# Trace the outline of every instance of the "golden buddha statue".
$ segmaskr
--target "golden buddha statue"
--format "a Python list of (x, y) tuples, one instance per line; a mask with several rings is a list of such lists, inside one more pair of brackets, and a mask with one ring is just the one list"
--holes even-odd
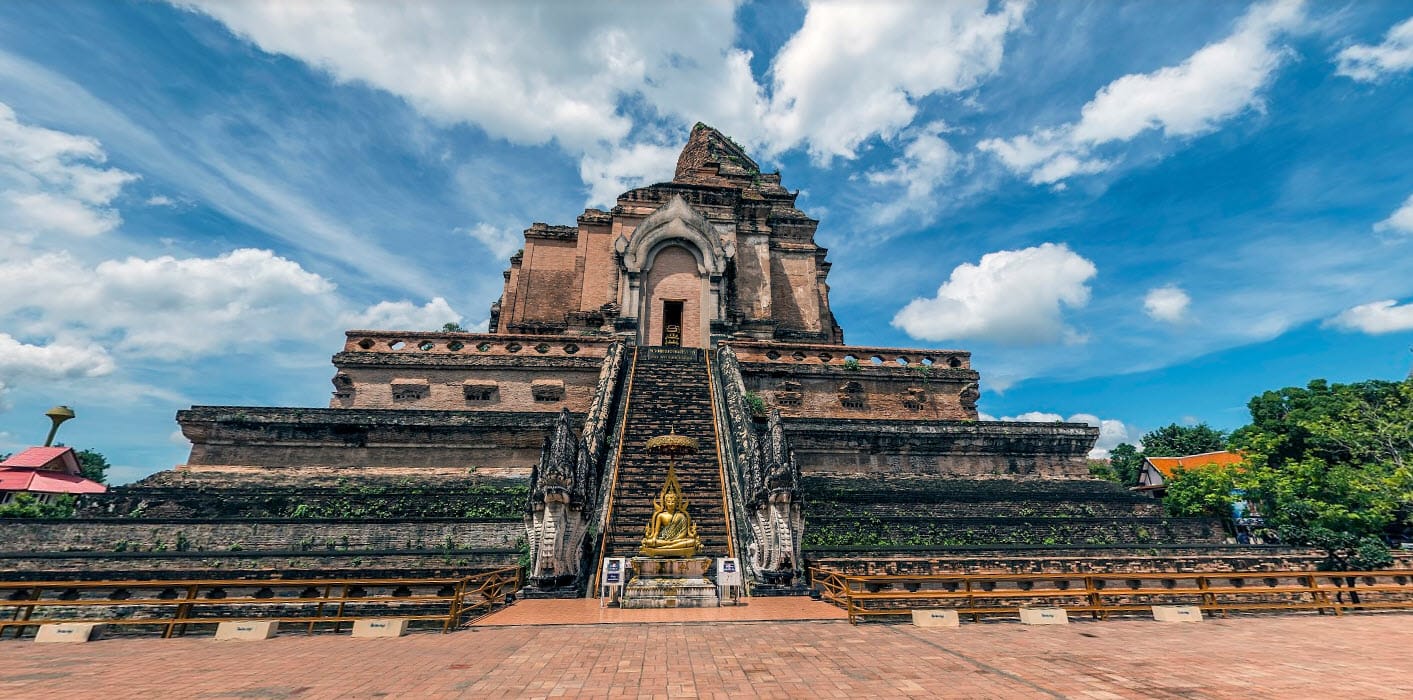
[(640, 550), (643, 555), (654, 557), (692, 557), (702, 546), (695, 527), (687, 513), (687, 500), (682, 494), (673, 466), (669, 466), (667, 480), (658, 498), (654, 500), (653, 513), (646, 527)]

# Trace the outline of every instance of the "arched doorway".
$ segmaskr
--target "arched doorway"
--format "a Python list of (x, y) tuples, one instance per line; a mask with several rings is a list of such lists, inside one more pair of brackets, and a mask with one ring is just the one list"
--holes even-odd
[(641, 316), (642, 322), (640, 340), (643, 344), (690, 347), (706, 347), (706, 335), (703, 323), (703, 301), (708, 293), (708, 284), (697, 255), (679, 241), (669, 241), (652, 252), (646, 272), (647, 279)]

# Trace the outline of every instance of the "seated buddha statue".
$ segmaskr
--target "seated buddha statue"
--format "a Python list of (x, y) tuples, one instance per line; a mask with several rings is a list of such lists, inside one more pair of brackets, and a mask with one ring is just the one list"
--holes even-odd
[(658, 498), (654, 500), (653, 513), (647, 525), (640, 549), (642, 555), (658, 557), (689, 557), (695, 555), (701, 546), (696, 527), (691, 521), (686, 511), (686, 499), (680, 494), (680, 487), (673, 472), (669, 470), (668, 480)]

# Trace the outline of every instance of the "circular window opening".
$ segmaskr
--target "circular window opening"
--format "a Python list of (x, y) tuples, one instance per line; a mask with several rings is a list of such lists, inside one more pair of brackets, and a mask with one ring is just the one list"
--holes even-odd
[(829, 353), (821, 353), (817, 356), (819, 360), (824, 363), (829, 363), (834, 357)]
[(871, 363), (876, 366), (881, 366), (885, 361), (879, 356), (874, 356), (869, 359)]
[(961, 360), (956, 357), (950, 357), (947, 361), (948, 366), (952, 368), (959, 368), (962, 364)]
[(506, 350), (512, 353), (516, 353), (520, 351), (523, 346), (518, 343), (513, 342), (506, 345)]
[(576, 354), (581, 348), (575, 344), (570, 344), (563, 347), (564, 352), (568, 354)]
[(424, 341), (418, 345), (418, 348), (423, 351), (428, 351), (432, 350), (436, 346), (430, 341)]
[(357, 343), (358, 347), (367, 350), (371, 349), (375, 344), (373, 340), (368, 338), (364, 338)]
[(766, 353), (767, 358), (773, 361), (779, 359), (781, 355), (777, 352), (773, 350)]
[(487, 352), (491, 350), (492, 346), (489, 342), (482, 342), (476, 346), (478, 351), (483, 352)]
[(389, 343), (389, 347), (393, 350), (402, 350), (407, 344), (403, 341), (394, 341)]
[(452, 341), (447, 346), (448, 350), (455, 352), (462, 350), (465, 347), (463, 343), (459, 341)]
[(798, 351), (792, 354), (792, 358), (796, 361), (803, 361), (806, 357), (804, 353)]
[(542, 343), (535, 346), (535, 350), (540, 353), (543, 354), (547, 353), (550, 349), (549, 345), (545, 343)]
[(899, 356), (901, 357), (896, 358), (896, 363), (901, 366), (906, 366), (909, 364), (909, 360), (905, 357)]

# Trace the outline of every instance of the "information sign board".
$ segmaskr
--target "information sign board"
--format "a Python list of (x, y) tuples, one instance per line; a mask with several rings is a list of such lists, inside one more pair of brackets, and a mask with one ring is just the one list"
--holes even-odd
[(717, 558), (717, 584), (719, 587), (734, 586), (742, 586), (743, 582), (742, 575), (737, 558)]

